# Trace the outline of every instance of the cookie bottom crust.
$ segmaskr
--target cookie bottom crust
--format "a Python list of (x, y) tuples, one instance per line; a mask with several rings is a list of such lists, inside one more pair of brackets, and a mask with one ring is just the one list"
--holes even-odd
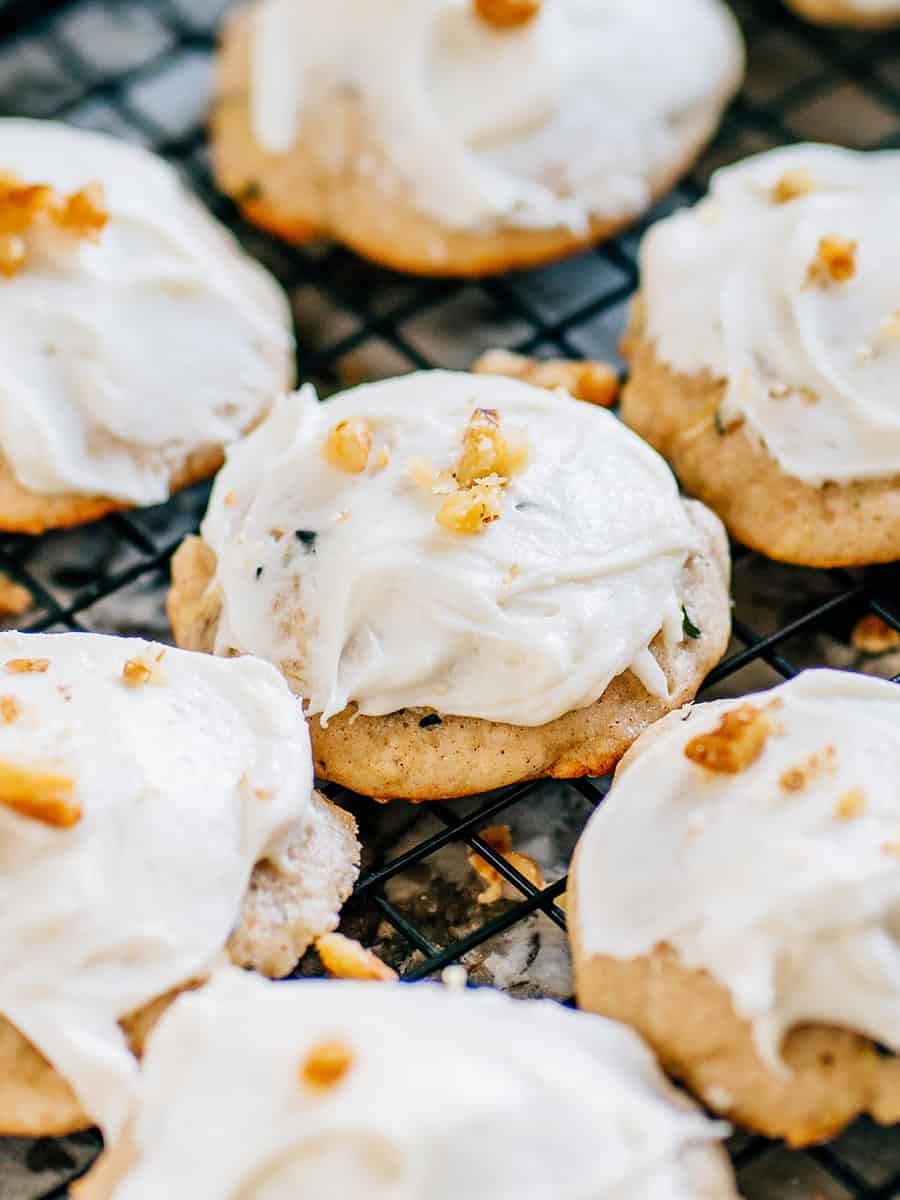
[[(598, 701), (539, 727), (523, 727), (467, 717), (440, 716), (410, 709), (380, 717), (359, 716), (348, 708), (323, 727), (315, 717), (309, 722), (317, 775), (379, 800), (404, 799), (416, 802), (459, 797), (541, 777), (571, 778), (608, 772), (647, 725), (693, 698), (704, 678), (725, 652), (730, 632), (729, 559), (727, 543), (720, 522), (700, 504), (686, 502), (701, 548), (684, 569), (681, 589), (684, 606), (702, 636), (667, 650), (658, 637), (651, 647), (669, 682), (669, 701), (651, 696), (629, 671), (615, 678)], [(168, 612), (178, 645), (192, 650), (213, 651), (221, 603), (214, 581), (215, 553), (200, 538), (189, 538), (173, 558), (173, 585), (168, 598)]]
[(685, 489), (717, 512), (735, 539), (773, 559), (799, 565), (828, 568), (890, 562), (900, 557), (900, 476), (815, 487), (784, 473), (776, 461), (743, 425), (720, 433), (714, 417), (725, 395), (726, 382), (707, 375), (686, 376), (678, 373), (657, 357), (655, 344), (646, 339), (643, 304), (639, 298), (633, 305), (630, 328), (622, 344), (630, 364), (630, 378), (622, 394), (621, 413), (626, 423), (668, 459)]
[[(288, 865), (281, 875), (265, 860), (256, 865), (244, 900), (240, 920), (227, 946), (229, 958), (238, 966), (253, 968), (274, 978), (287, 974), (316, 937), (337, 927), (339, 908), (352, 889), (358, 870), (360, 853), (353, 816), (316, 794), (311, 822), (291, 838), (284, 855)], [(94, 1123), (84, 1111), (71, 1087), (32, 1043), (10, 1022), (0, 1015), (0, 1136), (60, 1136), (91, 1127)], [(201, 986), (204, 980), (195, 978), (151, 1001), (119, 1022), (133, 1054), (140, 1059), (146, 1039), (167, 1008), (183, 991)]]
[(780, 1050), (788, 1071), (775, 1073), (759, 1056), (750, 1024), (736, 1013), (729, 992), (705, 970), (684, 967), (673, 950), (660, 945), (648, 955), (627, 961), (582, 952), (577, 935), (578, 917), (570, 901), (577, 1002), (582, 1009), (621, 1021), (636, 1029), (654, 1050), (665, 1070), (695, 1093), (709, 1108), (769, 1138), (783, 1138), (790, 1146), (801, 1147), (831, 1138), (860, 1115), (869, 1114), (883, 1125), (900, 1121), (900, 1057), (883, 1057), (869, 1039), (845, 1029), (821, 1024), (800, 1025), (788, 1033)]
[[(644, 209), (613, 219), (595, 219), (586, 232), (577, 235), (568, 229), (536, 230), (508, 228), (483, 233), (452, 229), (420, 212), (404, 199), (407, 189), (399, 183), (390, 193), (374, 181), (395, 175), (354, 98), (335, 98), (326, 109), (306, 114), (294, 149), (287, 155), (272, 155), (259, 146), (253, 134), (250, 109), (252, 7), (237, 14), (226, 26), (219, 57), (216, 95), (211, 120), (214, 171), (220, 187), (237, 201), (247, 219), (292, 242), (302, 242), (316, 237), (333, 238), (367, 258), (394, 270), (423, 275), (473, 277), (543, 265), (610, 238), (631, 224), (687, 172), (715, 132), (731, 90), (724, 84), (722, 96), (679, 116), (680, 151), (674, 160), (647, 181), (652, 195)], [(369, 164), (364, 175), (355, 166), (361, 162)]]
[(900, 24), (900, 5), (887, 12), (863, 12), (850, 0), (787, 0), (788, 5), (801, 16), (819, 23), (840, 25), (863, 30), (884, 30)]

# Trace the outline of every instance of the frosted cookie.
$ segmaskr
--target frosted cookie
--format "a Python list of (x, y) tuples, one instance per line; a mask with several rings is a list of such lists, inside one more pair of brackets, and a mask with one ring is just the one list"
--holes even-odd
[(200, 539), (189, 539), (175, 555), (169, 612), (179, 645), (221, 654), (252, 653), (278, 666), (308, 708), (317, 774), (378, 798), (429, 799), (467, 794), (542, 775), (566, 777), (607, 771), (647, 724), (691, 697), (724, 650), (729, 633), (728, 552), (721, 524), (702, 506), (681, 501), (671, 473), (659, 456), (602, 409), (510, 379), (435, 371), (354, 388), (320, 405), (311, 386), (278, 402), (266, 422), (232, 452), (215, 485)]
[(287, 301), (277, 284), (189, 194), (173, 169), (146, 151), (111, 138), (50, 122), (0, 119), (0, 355), (0, 530), (35, 532), (90, 520), (117, 508), (162, 503), (174, 490), (213, 473), (222, 462), (222, 449), (252, 427), (293, 378), (291, 325)]
[(711, 506), (738, 539), (776, 559), (815, 566), (851, 565), (894, 560), (900, 555), (900, 419), (895, 398), (900, 381), (900, 313), (895, 285), (900, 259), (893, 232), (900, 213), (900, 153), (859, 153), (825, 146), (805, 145), (767, 153), (717, 173), (707, 199), (653, 227), (640, 248), (641, 291), (625, 346), (632, 373), (621, 402), (624, 420), (669, 458), (686, 489)]
[(78, 1190), (79, 1200), (138, 1200), (158, 1196), (253, 1200), (326, 1200), (445, 1200), (459, 1196), (487, 1200), (527, 1195), (537, 1200), (592, 1197), (605, 1200), (736, 1200), (731, 1171), (718, 1140), (724, 1128), (707, 1120), (667, 1084), (644, 1046), (622, 1026), (573, 1013), (549, 1001), (515, 1001), (492, 991), (451, 993), (434, 985), (375, 987), (365, 984), (306, 981), (277, 985), (226, 969), (201, 992), (179, 999), (160, 1022), (146, 1054), (141, 1095), (126, 1136), (106, 1154)]
[(371, 0), (363, 6), (356, 0), (259, 0), (226, 27), (212, 121), (214, 162), (218, 181), (252, 220), (294, 241), (325, 235), (395, 269), (434, 275), (477, 275), (543, 263), (610, 236), (640, 215), (690, 167), (716, 127), (743, 74), (743, 45), (736, 23), (720, 0), (531, 0)]
[(576, 851), (568, 897), (579, 1006), (627, 1022), (647, 1039), (666, 1068), (689, 1085), (709, 1107), (761, 1132), (799, 1146), (831, 1136), (862, 1112), (885, 1124), (900, 1121), (900, 803), (895, 780), (900, 763), (900, 687), (882, 680), (824, 670), (808, 672), (769, 692), (738, 700), (705, 704), (670, 715), (641, 738), (621, 763), (610, 795), (590, 821)]
[(0, 634), (0, 1053), (0, 1133), (25, 1135), (60, 1134), (96, 1123), (114, 1136), (132, 1099), (144, 1036), (177, 990), (201, 980), (228, 949), (232, 961), (274, 975), (287, 974), (314, 937), (336, 926), (338, 909), (352, 887), (359, 858), (353, 819), (314, 793), (311, 758), (302, 713), (274, 669), (253, 659), (218, 660), (141, 641), (83, 634), (31, 635)]
[(788, 5), (802, 16), (814, 21), (863, 29), (882, 29), (900, 23), (900, 4), (895, 0), (787, 0)]

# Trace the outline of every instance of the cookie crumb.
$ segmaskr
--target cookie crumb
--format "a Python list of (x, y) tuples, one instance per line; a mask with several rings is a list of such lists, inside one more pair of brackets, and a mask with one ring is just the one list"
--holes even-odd
[(21, 714), (21, 708), (15, 697), (10, 695), (5, 695), (0, 698), (0, 717), (5, 724), (13, 723)]
[(33, 597), (31, 592), (24, 586), (15, 582), (4, 574), (0, 572), (0, 614), (22, 615), (33, 606)]
[(66, 776), (29, 770), (0, 760), (0, 805), (22, 816), (55, 828), (66, 829), (75, 826), (82, 818), (82, 807), (74, 797), (74, 781)]
[(827, 235), (820, 240), (815, 257), (809, 267), (806, 278), (805, 287), (817, 286), (826, 287), (835, 282), (846, 282), (856, 274), (856, 262), (857, 242), (837, 235)]
[(612, 365), (598, 360), (575, 361), (562, 359), (540, 360), (501, 349), (493, 349), (485, 352), (473, 365), (472, 373), (501, 376), (516, 379), (548, 390), (565, 389), (576, 399), (602, 407), (610, 407), (616, 402), (620, 388), (618, 373)]
[[(538, 890), (544, 887), (541, 870), (537, 863), (529, 857), (512, 850), (511, 831), (507, 824), (482, 829), (477, 836), (522, 875)], [(475, 871), (489, 886), (477, 896), (478, 904), (489, 905), (500, 900), (503, 896), (503, 888), (504, 880), (501, 874), (476, 851), (469, 847), (467, 854), (470, 865)]]
[(300, 1077), (303, 1084), (312, 1090), (323, 1091), (332, 1089), (345, 1077), (353, 1065), (354, 1057), (352, 1049), (344, 1042), (338, 1039), (326, 1039), (315, 1044), (309, 1051), (300, 1068)]
[(480, 18), (497, 29), (514, 29), (526, 24), (536, 18), (542, 8), (542, 0), (474, 0), (475, 11)]
[(811, 193), (816, 190), (816, 184), (810, 172), (802, 167), (786, 171), (772, 188), (771, 197), (776, 204), (782, 204), (789, 203)]
[(15, 674), (44, 673), (48, 670), (50, 665), (49, 660), (42, 658), (38, 659), (19, 658), (10, 660), (5, 663), (5, 668), (8, 673)]
[(772, 724), (766, 712), (749, 704), (744, 704), (725, 713), (716, 729), (706, 734), (696, 736), (687, 743), (683, 752), (689, 760), (713, 772), (732, 774), (739, 773), (759, 758), (772, 731)]
[(856, 819), (864, 815), (867, 805), (865, 795), (861, 788), (854, 788), (849, 791), (839, 800), (834, 812), (835, 821), (848, 822)]
[(859, 620), (854, 627), (851, 634), (851, 643), (854, 648), (867, 654), (879, 654), (900, 648), (900, 633), (885, 622), (882, 618), (875, 614), (868, 614)]
[(366, 421), (358, 417), (352, 417), (337, 423), (332, 429), (323, 443), (322, 454), (331, 465), (347, 473), (358, 474), (362, 473), (367, 465), (372, 444), (371, 429)]
[(780, 776), (779, 783), (782, 789), (789, 792), (798, 792), (803, 790), (816, 779), (827, 773), (832, 773), (836, 767), (837, 752), (834, 745), (830, 744), (812, 754), (801, 763), (784, 771)]
[(365, 948), (357, 941), (338, 933), (328, 933), (316, 939), (315, 945), (326, 971), (335, 978), (369, 981), (393, 982), (399, 978), (396, 972), (370, 951)]

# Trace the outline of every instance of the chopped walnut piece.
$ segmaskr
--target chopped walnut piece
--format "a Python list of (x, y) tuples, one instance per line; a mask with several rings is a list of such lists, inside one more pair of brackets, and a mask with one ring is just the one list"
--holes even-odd
[(9, 674), (45, 673), (50, 667), (49, 659), (36, 659), (19, 658), (10, 660), (5, 663), (5, 668)]
[(70, 828), (80, 821), (82, 814), (81, 804), (74, 798), (74, 780), (65, 776), (31, 770), (0, 760), (0, 805), (22, 816), (56, 828)]
[(500, 429), (500, 414), (494, 409), (476, 409), (471, 416), (463, 437), (463, 450), (452, 474), (460, 488), (466, 488), (491, 476), (497, 476), (505, 482), (527, 464), (527, 447), (522, 439), (503, 434)]
[(810, 172), (802, 167), (788, 171), (780, 178), (772, 189), (771, 198), (776, 204), (785, 204), (816, 191), (816, 184)]
[(381, 447), (377, 452), (374, 463), (374, 468), (376, 471), (380, 471), (386, 468), (390, 462), (390, 455), (388, 451), (385, 447)]
[(497, 485), (477, 484), (473, 486), (446, 496), (437, 512), (435, 519), (442, 527), (454, 532), (472, 534), (479, 532), (488, 524), (499, 518), (501, 514), (501, 492)]
[(32, 607), (33, 599), (31, 592), (25, 587), (15, 582), (4, 574), (0, 573), (0, 614), (22, 615)]
[(0, 271), (10, 279), (26, 264), (28, 257), (27, 235), (42, 227), (54, 227), (78, 239), (97, 240), (109, 219), (102, 185), (94, 182), (67, 196), (44, 184), (26, 184), (13, 173), (3, 171), (0, 175)]
[(561, 388), (567, 391), (576, 399), (603, 407), (610, 407), (615, 403), (619, 392), (619, 379), (615, 368), (607, 363), (593, 360), (583, 361), (561, 360), (539, 360), (500, 349), (486, 351), (472, 366), (473, 373), (510, 377), (549, 390)]
[(900, 645), (900, 632), (891, 627), (880, 617), (875, 614), (867, 614), (854, 626), (851, 636), (851, 642), (854, 648), (868, 654), (878, 654), (897, 649)]
[(772, 724), (766, 712), (749, 704), (744, 704), (725, 713), (716, 729), (709, 733), (696, 736), (687, 743), (683, 752), (689, 760), (711, 771), (719, 773), (737, 774), (753, 763), (762, 753), (766, 742), (772, 731)]
[(300, 1067), (300, 1078), (302, 1083), (312, 1090), (321, 1091), (329, 1090), (338, 1084), (346, 1075), (352, 1066), (354, 1059), (353, 1050), (344, 1042), (337, 1039), (326, 1039), (318, 1042), (312, 1046)]
[(865, 813), (867, 805), (865, 796), (861, 788), (854, 788), (841, 797), (836, 806), (834, 813), (835, 820), (845, 822), (855, 820)]
[(359, 942), (338, 933), (329, 933), (318, 938), (315, 944), (323, 965), (328, 973), (336, 978), (369, 981), (396, 981), (398, 977), (397, 973), (370, 951), (364, 948)]
[(513, 29), (528, 23), (538, 15), (542, 6), (542, 0), (474, 0), (475, 11), (480, 18), (497, 29)]
[[(542, 873), (537, 863), (529, 857), (512, 850), (511, 833), (509, 826), (501, 825), (483, 829), (478, 835), (488, 846), (504, 859), (538, 889), (543, 887)], [(479, 904), (488, 905), (499, 901), (503, 895), (503, 878), (497, 870), (472, 848), (467, 853), (469, 863), (479, 876), (489, 885), (477, 898)]]
[(337, 423), (332, 429), (325, 440), (322, 449), (323, 456), (332, 466), (351, 474), (361, 474), (367, 466), (372, 443), (371, 431), (367, 422), (358, 416)]
[(21, 708), (15, 697), (10, 695), (5, 695), (0, 698), (0, 717), (5, 724), (9, 724), (15, 721), (21, 713)]
[(827, 773), (832, 773), (836, 766), (836, 747), (830, 744), (811, 755), (801, 763), (784, 771), (780, 777), (779, 782), (782, 789), (791, 792), (798, 792), (803, 790), (816, 779)]
[(809, 267), (805, 287), (815, 286), (824, 287), (836, 282), (846, 282), (856, 274), (856, 262), (857, 242), (834, 235), (829, 235), (822, 238), (819, 243), (816, 256)]

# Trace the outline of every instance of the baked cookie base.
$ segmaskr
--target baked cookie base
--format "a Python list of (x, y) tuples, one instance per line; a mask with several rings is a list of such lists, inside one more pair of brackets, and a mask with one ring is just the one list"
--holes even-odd
[(633, 305), (631, 324), (622, 346), (630, 365), (630, 378), (622, 393), (621, 412), (626, 423), (668, 459), (685, 489), (718, 513), (734, 538), (775, 560), (813, 567), (855, 566), (893, 561), (900, 557), (900, 477), (815, 487), (784, 473), (777, 462), (743, 425), (721, 433), (714, 418), (727, 389), (724, 381), (707, 375), (687, 376), (676, 372), (657, 357), (654, 343), (645, 338), (643, 305), (639, 298)]
[(789, 6), (800, 15), (812, 21), (825, 24), (834, 24), (864, 30), (884, 30), (900, 24), (900, 5), (888, 12), (876, 13), (860, 11), (852, 0), (786, 0)]
[[(316, 793), (312, 821), (292, 838), (285, 855), (290, 868), (279, 874), (270, 862), (257, 863), (243, 905), (240, 922), (227, 947), (234, 964), (253, 968), (275, 978), (288, 973), (316, 937), (337, 927), (339, 907), (352, 891), (360, 861), (354, 818)], [(0, 1136), (62, 1136), (93, 1125), (70, 1087), (35, 1046), (0, 1015)], [(134, 1054), (140, 1058), (147, 1037), (169, 1004), (185, 989), (201, 985), (202, 980), (193, 980), (154, 1000), (119, 1022)]]
[[(244, 9), (227, 22), (220, 52), (215, 102), (211, 118), (213, 165), (220, 188), (235, 199), (249, 220), (290, 241), (301, 242), (316, 237), (331, 238), (386, 267), (412, 274), (473, 277), (546, 264), (612, 237), (640, 217), (644, 209), (614, 219), (594, 220), (587, 231), (579, 234), (567, 229), (536, 230), (509, 228), (483, 233), (452, 229), (421, 213), (404, 199), (408, 190), (398, 178), (390, 192), (381, 185), (395, 175), (367, 124), (358, 102), (352, 97), (336, 98), (326, 109), (306, 114), (293, 151), (286, 155), (272, 155), (259, 146), (252, 131), (250, 105), (252, 10)], [(667, 193), (690, 168), (714, 134), (733, 88), (723, 83), (723, 95), (679, 116), (680, 152), (674, 160), (649, 179), (652, 202)]]
[[(466, 717), (445, 716), (422, 727), (425, 710), (408, 709), (381, 717), (360, 716), (350, 708), (330, 720), (326, 729), (315, 716), (309, 722), (317, 775), (379, 800), (404, 799), (416, 802), (459, 797), (539, 777), (570, 778), (607, 773), (647, 725), (693, 698), (706, 674), (722, 658), (730, 635), (729, 554), (724, 532), (718, 520), (700, 504), (686, 502), (702, 548), (687, 564), (682, 577), (682, 602), (702, 636), (667, 650), (659, 637), (651, 647), (669, 682), (670, 698), (667, 702), (649, 694), (630, 671), (615, 678), (598, 701), (542, 726), (525, 727)], [(184, 542), (173, 559), (173, 583), (167, 607), (178, 646), (212, 653), (221, 603), (213, 581), (216, 556), (199, 537)]]

